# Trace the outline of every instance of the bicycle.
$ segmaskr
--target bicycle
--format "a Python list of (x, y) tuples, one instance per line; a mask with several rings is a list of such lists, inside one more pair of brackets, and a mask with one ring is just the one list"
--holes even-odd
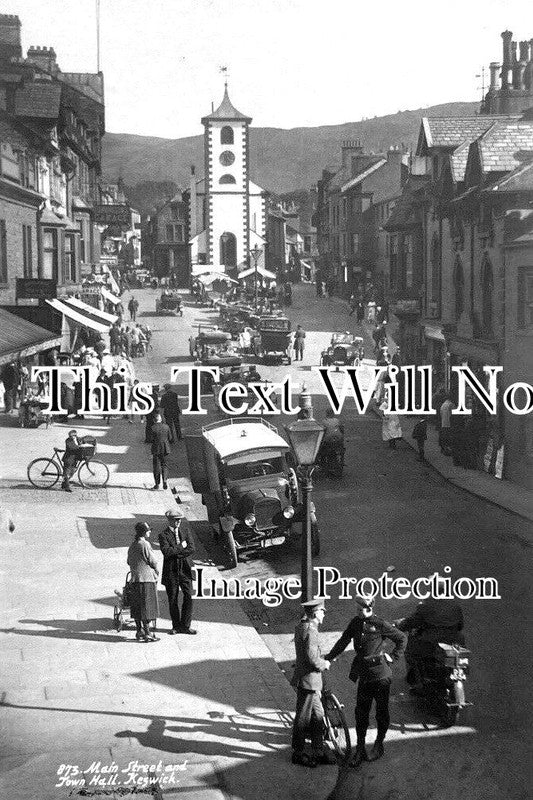
[[(63, 464), (59, 455), (65, 451), (54, 447), (54, 455), (50, 458), (36, 458), (28, 465), (27, 472), (28, 479), (33, 486), (38, 489), (50, 489), (54, 487), (63, 475)], [(107, 465), (100, 461), (93, 459), (91, 453), (86, 453), (77, 466), (74, 474), (83, 488), (104, 488), (109, 481), (110, 473)]]
[(332, 692), (328, 691), (322, 691), (321, 699), (324, 713), (325, 735), (325, 741), (329, 741), (333, 747), (338, 758), (342, 762), (348, 761), (351, 753), (351, 741), (349, 727), (344, 712), (344, 706)]

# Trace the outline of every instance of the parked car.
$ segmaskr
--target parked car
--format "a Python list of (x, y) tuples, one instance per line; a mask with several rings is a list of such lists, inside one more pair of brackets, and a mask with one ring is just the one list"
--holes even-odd
[(348, 332), (341, 332), (337, 333), (333, 333), (329, 347), (321, 352), (321, 365), (330, 366), (330, 365), (341, 366), (356, 366), (363, 362), (364, 354), (364, 342), (363, 338)]
[(191, 357), (203, 362), (207, 358), (222, 355), (226, 356), (237, 354), (227, 351), (232, 349), (231, 334), (211, 327), (203, 328), (199, 327), (198, 334), (189, 338), (189, 349)]
[[(280, 545), (287, 541), (301, 536), (304, 511), (294, 470), (289, 467), (286, 457), (289, 446), (274, 426), (262, 419), (245, 417), (225, 419), (203, 427), (198, 433), (185, 435), (185, 441), (192, 485), (195, 492), (200, 493), (216, 537), (224, 547), (229, 568), (235, 568), (241, 554)], [(320, 549), (320, 534), (313, 505), (311, 518), (312, 554), (318, 556)]]
[(258, 337), (255, 341), (254, 346), (256, 355), (264, 359), (280, 362), (286, 361), (287, 364), (291, 364), (292, 339), (291, 326), (291, 322), (287, 317), (271, 315), (273, 316), (261, 316), (258, 322)]
[(183, 316), (182, 299), (178, 292), (164, 289), (162, 292), (160, 297), (156, 300), (156, 314), (173, 314)]

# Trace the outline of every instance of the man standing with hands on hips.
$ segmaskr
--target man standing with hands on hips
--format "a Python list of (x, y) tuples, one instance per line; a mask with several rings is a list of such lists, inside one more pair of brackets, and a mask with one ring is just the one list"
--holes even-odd
[[(340, 638), (325, 658), (332, 661), (345, 650), (349, 643), (353, 641), (355, 656), (348, 676), (354, 683), (358, 683), (355, 712), (357, 743), (351, 766), (357, 768), (366, 760), (375, 761), (384, 755), (384, 740), (390, 723), (389, 706), (389, 699), (392, 671), (389, 665), (392, 661), (398, 661), (405, 649), (407, 639), (406, 635), (389, 623), (373, 614), (373, 598), (359, 595), (355, 598), (358, 607), (356, 615), (350, 622)], [(376, 704), (377, 737), (369, 757), (366, 751), (365, 742), (371, 707), (374, 700)], [(395, 645), (393, 652), (389, 655), (383, 651), (384, 639), (390, 639)]]
[[(172, 626), (170, 634), (182, 634), (195, 635), (197, 631), (191, 628), (192, 612), (192, 586), (193, 582), (192, 563), (192, 557), (195, 551), (194, 543), (188, 522), (180, 509), (176, 508), (167, 512), (168, 525), (159, 536), (159, 544), (163, 556), (162, 583), (166, 589)], [(181, 612), (179, 606), (179, 595), (180, 589), (183, 595)]]

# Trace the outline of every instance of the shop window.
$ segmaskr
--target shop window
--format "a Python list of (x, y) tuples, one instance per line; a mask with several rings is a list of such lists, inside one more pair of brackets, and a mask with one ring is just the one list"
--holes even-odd
[(236, 184), (236, 180), (234, 176), (230, 174), (226, 174), (222, 175), (219, 181), (220, 184)]
[(458, 256), (455, 261), (454, 274), (454, 289), (455, 311), (455, 319), (458, 320), (461, 316), (464, 310), (464, 274), (461, 260)]
[(30, 225), (23, 224), (22, 227), (23, 262), (23, 273), (25, 278), (32, 278), (32, 273), (33, 260), (32, 255), (32, 229)]
[(8, 279), (7, 264), (7, 240), (6, 223), (4, 219), (0, 219), (0, 283), (6, 284)]
[(485, 255), (482, 267), (482, 274), (481, 278), (482, 286), (482, 331), (484, 336), (492, 338), (493, 334), (493, 296), (494, 284), (492, 267), (489, 258)]
[(233, 267), (237, 266), (237, 243), (235, 235), (229, 232), (226, 232), (221, 235), (219, 244), (220, 250), (220, 263), (227, 267)]
[(221, 144), (230, 144), (230, 145), (234, 144), (234, 134), (233, 129), (229, 126), (224, 126), (221, 130)]
[(44, 229), (43, 234), (43, 250), (42, 277), (46, 279), (52, 279), (57, 281), (58, 277), (58, 233), (56, 229)]
[(519, 270), (518, 276), (517, 316), (517, 324), (519, 328), (524, 328), (533, 327), (533, 266)]
[(64, 247), (64, 258), (65, 280), (68, 282), (76, 282), (75, 238), (74, 234), (65, 234)]

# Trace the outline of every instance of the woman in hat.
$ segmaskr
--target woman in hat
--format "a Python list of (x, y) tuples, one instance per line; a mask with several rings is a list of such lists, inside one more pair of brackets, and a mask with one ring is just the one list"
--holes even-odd
[(136, 624), (136, 640), (146, 642), (160, 641), (150, 630), (149, 624), (151, 620), (156, 620), (159, 614), (157, 592), (157, 582), (159, 574), (154, 552), (148, 540), (151, 533), (151, 529), (147, 522), (140, 522), (135, 525), (135, 538), (128, 550), (127, 562), (130, 568), (132, 579), (132, 595), (130, 605), (130, 613)]

